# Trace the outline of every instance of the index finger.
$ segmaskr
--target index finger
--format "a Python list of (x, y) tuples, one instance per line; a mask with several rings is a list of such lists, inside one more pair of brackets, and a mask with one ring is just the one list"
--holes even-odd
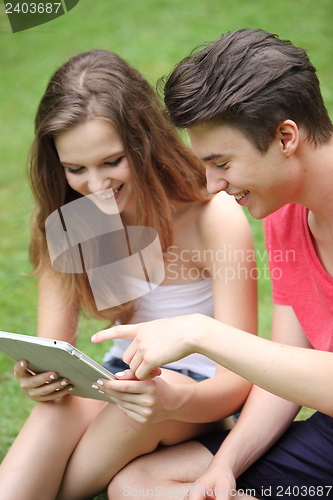
[(133, 340), (138, 333), (141, 324), (135, 324), (133, 325), (124, 325), (114, 326), (108, 329), (103, 330), (95, 334), (91, 337), (91, 341), (95, 343), (104, 342), (102, 341), (117, 339), (129, 339)]

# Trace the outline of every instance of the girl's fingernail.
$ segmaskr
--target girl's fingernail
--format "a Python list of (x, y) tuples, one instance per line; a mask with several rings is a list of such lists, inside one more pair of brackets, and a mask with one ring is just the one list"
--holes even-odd
[(62, 381), (61, 384), (63, 386), (67, 385), (67, 382), (66, 381)]
[(120, 378), (124, 376), (125, 374), (125, 372), (118, 372), (115, 374), (117, 377), (121, 377)]
[(70, 387), (69, 386), (68, 391), (72, 391), (75, 389), (72, 387)]
[(101, 390), (97, 391), (102, 394), (106, 394), (102, 391)]
[(100, 385), (104, 385), (104, 382), (103, 381), (99, 379), (98, 381), (97, 379), (97, 383)]
[(53, 375), (49, 375), (51, 376), (49, 378), (53, 380), (57, 378)]
[(23, 361), (21, 361), (20, 364), (21, 367), (25, 367), (25, 365)]
[(98, 389), (100, 388), (96, 385), (94, 384), (93, 383), (92, 388), (97, 389)]

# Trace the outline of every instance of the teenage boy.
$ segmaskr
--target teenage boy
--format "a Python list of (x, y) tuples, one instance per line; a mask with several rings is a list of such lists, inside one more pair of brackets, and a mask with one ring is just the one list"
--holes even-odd
[[(165, 495), (174, 490), (174, 498), (184, 498), (186, 489), (191, 500), (245, 497), (245, 492), (258, 498), (333, 498), (333, 322), (333, 127), (323, 103), (315, 70), (304, 51), (270, 33), (260, 30), (240, 30), (225, 35), (212, 44), (184, 59), (172, 72), (165, 84), (165, 102), (172, 120), (176, 126), (187, 129), (194, 153), (206, 164), (208, 188), (211, 193), (225, 191), (256, 218), (265, 218), (266, 242), (270, 257), (274, 307), (271, 341), (256, 337), (207, 317), (195, 315), (113, 328), (97, 335), (97, 341), (120, 337), (134, 339), (124, 357), (138, 378), (143, 379), (155, 368), (194, 352), (203, 354), (255, 384), (236, 424), (229, 434), (214, 435), (165, 450), (161, 449), (134, 462), (122, 471), (110, 486), (110, 493), (118, 492), (117, 497), (135, 497), (130, 487), (153, 491), (152, 498)], [(319, 410), (305, 422), (292, 422), (301, 405)]]

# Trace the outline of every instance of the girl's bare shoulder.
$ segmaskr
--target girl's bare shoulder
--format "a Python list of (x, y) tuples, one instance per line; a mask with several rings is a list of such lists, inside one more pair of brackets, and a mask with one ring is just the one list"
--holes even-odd
[(223, 192), (213, 196), (209, 201), (202, 203), (200, 208), (198, 211), (198, 223), (200, 231), (203, 235), (210, 235), (221, 231), (225, 234), (233, 234), (237, 231), (242, 230), (248, 230), (249, 226), (247, 219), (243, 210), (237, 203), (233, 197)]

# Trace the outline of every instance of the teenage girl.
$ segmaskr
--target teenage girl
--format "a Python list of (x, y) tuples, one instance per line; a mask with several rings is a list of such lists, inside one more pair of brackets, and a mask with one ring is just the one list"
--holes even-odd
[[(143, 77), (116, 55), (107, 51), (95, 50), (75, 56), (59, 69), (51, 79), (37, 111), (35, 126), (36, 134), (30, 157), (30, 178), (36, 201), (32, 227), (31, 258), (39, 278), (38, 336), (75, 343), (79, 313), (82, 308), (109, 322), (133, 323), (197, 312), (210, 316), (243, 330), (256, 333), (256, 287), (251, 259), (246, 259), (252, 249), (251, 233), (244, 214), (233, 198), (223, 194), (212, 197), (206, 192), (204, 168), (181, 141), (165, 115), (155, 94)], [(250, 389), (248, 382), (200, 355), (193, 355), (162, 369), (162, 375), (147, 381), (128, 380), (104, 381), (104, 391), (110, 395), (110, 403), (70, 396), (72, 387), (68, 379), (56, 380), (58, 374), (54, 372), (32, 375), (26, 370), (28, 363), (23, 360), (15, 365), (14, 372), (22, 388), (36, 405), (0, 467), (0, 496), (2, 500), (50, 500), (89, 499), (104, 490), (117, 472), (136, 457), (154, 451), (158, 445), (173, 445), (213, 429), (219, 420), (230, 416), (242, 406)], [(107, 213), (109, 200), (116, 201), (123, 226), (149, 226), (157, 230), (164, 256), (165, 279), (155, 290), (135, 300), (110, 309), (98, 310), (86, 274), (60, 273), (52, 268), (46, 243), (45, 222), (49, 215), (64, 205), (87, 195), (102, 212)], [(126, 370), (121, 358), (127, 343), (119, 339), (106, 358), (106, 364), (113, 372)]]

